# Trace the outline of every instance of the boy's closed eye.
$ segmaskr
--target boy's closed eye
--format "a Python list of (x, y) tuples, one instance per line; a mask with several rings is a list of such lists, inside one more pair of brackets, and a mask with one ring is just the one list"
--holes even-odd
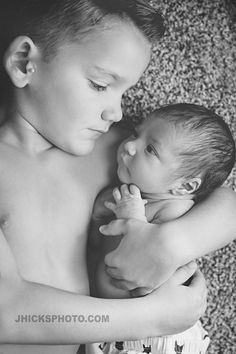
[(108, 86), (109, 85), (103, 84), (103, 85), (100, 83), (98, 83), (92, 80), (89, 80), (90, 84), (92, 87), (94, 89), (99, 92), (103, 92), (107, 90)]

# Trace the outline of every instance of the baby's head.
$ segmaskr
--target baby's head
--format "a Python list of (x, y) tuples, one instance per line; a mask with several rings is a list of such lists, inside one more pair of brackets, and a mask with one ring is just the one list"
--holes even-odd
[(235, 159), (235, 143), (227, 124), (215, 113), (201, 106), (190, 104), (177, 104), (163, 107), (152, 113), (149, 118), (136, 129), (135, 134), (122, 143), (118, 151), (118, 175), (122, 183), (135, 183), (143, 193), (166, 197), (191, 198), (199, 200), (205, 197), (225, 181), (234, 165)]

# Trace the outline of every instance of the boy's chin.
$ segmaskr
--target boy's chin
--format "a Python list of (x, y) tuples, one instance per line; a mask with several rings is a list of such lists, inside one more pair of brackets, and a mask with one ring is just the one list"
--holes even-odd
[(89, 140), (91, 141), (87, 141), (81, 144), (70, 146), (67, 148), (63, 150), (66, 151), (66, 152), (76, 156), (84, 156), (90, 154), (93, 150), (95, 146), (95, 141)]

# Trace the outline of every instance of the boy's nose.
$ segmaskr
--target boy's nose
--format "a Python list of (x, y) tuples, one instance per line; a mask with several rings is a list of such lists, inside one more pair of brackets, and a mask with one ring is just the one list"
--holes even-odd
[(121, 106), (119, 103), (116, 107), (112, 107), (105, 109), (102, 113), (102, 119), (106, 121), (118, 122), (119, 121), (122, 119), (122, 111)]
[(125, 143), (124, 148), (125, 151), (128, 155), (133, 156), (136, 154), (136, 146), (134, 141), (129, 141)]

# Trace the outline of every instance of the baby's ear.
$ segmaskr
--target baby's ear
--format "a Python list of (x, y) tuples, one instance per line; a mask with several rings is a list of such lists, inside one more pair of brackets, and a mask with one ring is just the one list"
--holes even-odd
[(183, 182), (178, 185), (175, 186), (171, 191), (172, 194), (178, 196), (180, 196), (192, 194), (198, 190), (201, 184), (201, 178), (197, 177), (195, 177)]
[(21, 88), (25, 87), (31, 80), (36, 68), (34, 61), (37, 52), (37, 48), (33, 42), (29, 37), (25, 36), (19, 36), (11, 43), (6, 52), (4, 56), (4, 64), (5, 68), (13, 83), (16, 87)]

